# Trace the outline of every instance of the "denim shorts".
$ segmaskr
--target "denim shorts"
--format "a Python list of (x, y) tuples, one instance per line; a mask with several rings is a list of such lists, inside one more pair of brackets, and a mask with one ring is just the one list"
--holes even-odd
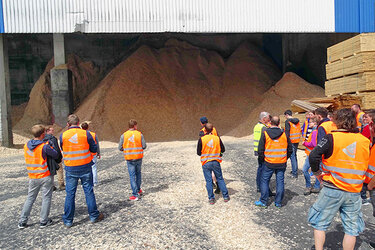
[(352, 193), (326, 187), (323, 187), (319, 195), (317, 200), (314, 205), (310, 209), (308, 215), (308, 221), (311, 226), (316, 229), (322, 231), (326, 231), (337, 213), (340, 212), (340, 214), (345, 234), (353, 236), (358, 236), (364, 229), (364, 223), (361, 210), (362, 202), (360, 195), (360, 193)]

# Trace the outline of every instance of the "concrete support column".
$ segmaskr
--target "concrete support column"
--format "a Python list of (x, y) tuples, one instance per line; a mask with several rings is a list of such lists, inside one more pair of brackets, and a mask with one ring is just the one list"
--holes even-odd
[(13, 147), (13, 141), (12, 130), (11, 117), (10, 113), (11, 109), (11, 99), (10, 88), (9, 75), (8, 54), (6, 40), (3, 34), (0, 34), (0, 118), (1, 116), (0, 123), (0, 142), (2, 146), (9, 147)]
[(63, 34), (57, 33), (58, 34), (53, 34), (53, 39), (54, 57), (54, 66), (58, 66), (62, 64), (65, 64), (65, 51), (64, 36)]
[(64, 34), (53, 34), (54, 56), (54, 62), (55, 68), (52, 69), (50, 73), (51, 77), (52, 104), (52, 108), (54, 117), (54, 121), (52, 121), (62, 127), (65, 127), (67, 119), (67, 116), (73, 112), (73, 102), (72, 79), (72, 75), (66, 66), (62, 66), (66, 63), (65, 60), (65, 53)]

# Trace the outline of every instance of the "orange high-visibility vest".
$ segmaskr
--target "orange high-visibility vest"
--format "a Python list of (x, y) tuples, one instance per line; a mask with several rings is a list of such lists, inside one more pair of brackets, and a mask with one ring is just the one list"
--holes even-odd
[(63, 157), (65, 166), (71, 167), (80, 166), (88, 164), (92, 161), (92, 156), (90, 151), (88, 142), (87, 133), (85, 130), (78, 128), (72, 128), (65, 131), (62, 135), (62, 140), (63, 146), (62, 144)]
[[(309, 155), (314, 148), (315, 147), (309, 147), (305, 146), (305, 152), (308, 157)], [(311, 142), (312, 138), (312, 133), (314, 130), (309, 134), (309, 136), (307, 140), (308, 143)]]
[(356, 117), (357, 125), (357, 127), (361, 133), (362, 123), (360, 121), (361, 115), (362, 117), (365, 113), (361, 111), (361, 112), (358, 113)]
[(301, 128), (300, 123), (296, 124), (294, 124), (290, 122), (289, 121), (290, 127), (290, 139), (292, 143), (299, 143), (301, 135)]
[(340, 189), (349, 192), (357, 193), (361, 191), (363, 183), (365, 179), (365, 173), (368, 167), (369, 157), (369, 151), (370, 141), (362, 135), (358, 133), (336, 132), (332, 132), (333, 140), (333, 151), (332, 156), (327, 159), (325, 159), (323, 154), (322, 165), (322, 169), (325, 173), (322, 180), (330, 182)]
[(136, 130), (129, 130), (124, 133), (123, 151), (125, 160), (133, 160), (142, 159), (143, 157), (142, 136), (141, 132)]
[(375, 175), (375, 147), (372, 147), (371, 150), (369, 162), (367, 172), (365, 174), (365, 180), (364, 182), (368, 184)]
[[(213, 127), (213, 129), (211, 133), (212, 135), (216, 135), (217, 137), (217, 132), (215, 127)], [(203, 131), (204, 135), (207, 135), (207, 132), (205, 127), (204, 127), (200, 130)]]
[(335, 123), (331, 121), (326, 121), (319, 125), (319, 127), (323, 127), (324, 131), (325, 129), (326, 134), (331, 133), (331, 131), (336, 130), (337, 130), (337, 127)]
[(219, 155), (221, 154), (220, 139), (217, 135), (209, 134), (202, 137), (201, 136), (202, 145), (201, 158), (201, 162), (202, 166), (208, 162), (213, 161), (223, 162), (222, 161), (222, 157)]
[(307, 131), (309, 127), (309, 124), (308, 120), (305, 120), (304, 125), (304, 129), (302, 133), (303, 139), (307, 139), (306, 138)]
[(266, 140), (265, 145), (265, 151), (264, 153), (266, 162), (274, 164), (279, 164), (286, 163), (287, 161), (287, 152), (288, 142), (286, 134), (283, 131), (283, 134), (276, 140), (271, 139), (266, 131), (264, 132)]
[[(93, 132), (89, 131), (89, 132), (93, 138), (96, 144), (98, 143), (96, 140), (96, 134)], [(96, 153), (92, 153), (91, 151), (91, 155), (94, 156), (98, 154)]]
[(50, 172), (47, 165), (47, 157), (43, 160), (42, 153), (43, 147), (48, 143), (43, 143), (39, 145), (32, 151), (27, 147), (27, 144), (24, 145), (24, 155), (29, 178), (34, 179), (38, 179), (50, 176)]

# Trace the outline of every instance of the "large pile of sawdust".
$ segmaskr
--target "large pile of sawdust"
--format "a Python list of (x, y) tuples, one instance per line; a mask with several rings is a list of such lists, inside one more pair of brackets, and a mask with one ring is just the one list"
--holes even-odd
[(229, 131), (228, 135), (239, 136), (247, 135), (253, 133), (253, 128), (258, 121), (260, 112), (265, 111), (269, 112), (272, 115), (282, 115), (286, 109), (290, 109), (290, 105), (292, 101), (296, 99), (316, 97), (325, 97), (324, 89), (316, 85), (311, 84), (307, 82), (294, 73), (287, 72), (277, 83), (262, 96), (262, 100), (256, 108), (252, 110), (244, 122), (230, 132)]
[[(47, 65), (45, 70), (35, 84), (30, 94), (29, 99), (22, 118), (14, 125), (15, 129), (25, 131), (29, 131), (30, 127), (38, 123), (49, 124), (52, 122), (52, 109), (51, 94), (50, 71), (53, 67), (54, 63), (52, 59)], [(84, 61), (76, 55), (68, 55), (66, 67), (72, 71), (73, 81), (72, 83), (73, 87), (74, 105), (77, 108), (87, 95), (100, 83), (101, 73), (99, 69), (92, 62)]]
[(92, 120), (91, 128), (97, 132), (102, 139), (117, 141), (122, 133), (128, 128), (127, 123), (130, 118), (138, 119), (139, 127), (148, 141), (160, 141), (192, 139), (196, 138), (200, 128), (199, 117), (206, 115), (218, 129), (219, 133), (224, 134), (236, 126), (238, 122), (243, 120), (252, 108), (261, 100), (260, 96), (280, 78), (280, 73), (276, 66), (257, 48), (246, 43), (241, 45), (226, 62), (217, 52), (198, 48), (187, 43), (172, 39), (167, 42), (162, 49), (153, 49), (147, 46), (142, 46), (134, 53), (110, 72), (79, 108), (76, 112), (82, 120)]

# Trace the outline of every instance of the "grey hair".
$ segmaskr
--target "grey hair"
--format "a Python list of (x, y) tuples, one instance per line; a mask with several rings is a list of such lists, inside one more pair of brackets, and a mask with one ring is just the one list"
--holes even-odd
[(262, 111), (264, 112), (261, 112), (259, 116), (259, 120), (261, 120), (266, 117), (269, 117), (270, 114), (268, 112)]

